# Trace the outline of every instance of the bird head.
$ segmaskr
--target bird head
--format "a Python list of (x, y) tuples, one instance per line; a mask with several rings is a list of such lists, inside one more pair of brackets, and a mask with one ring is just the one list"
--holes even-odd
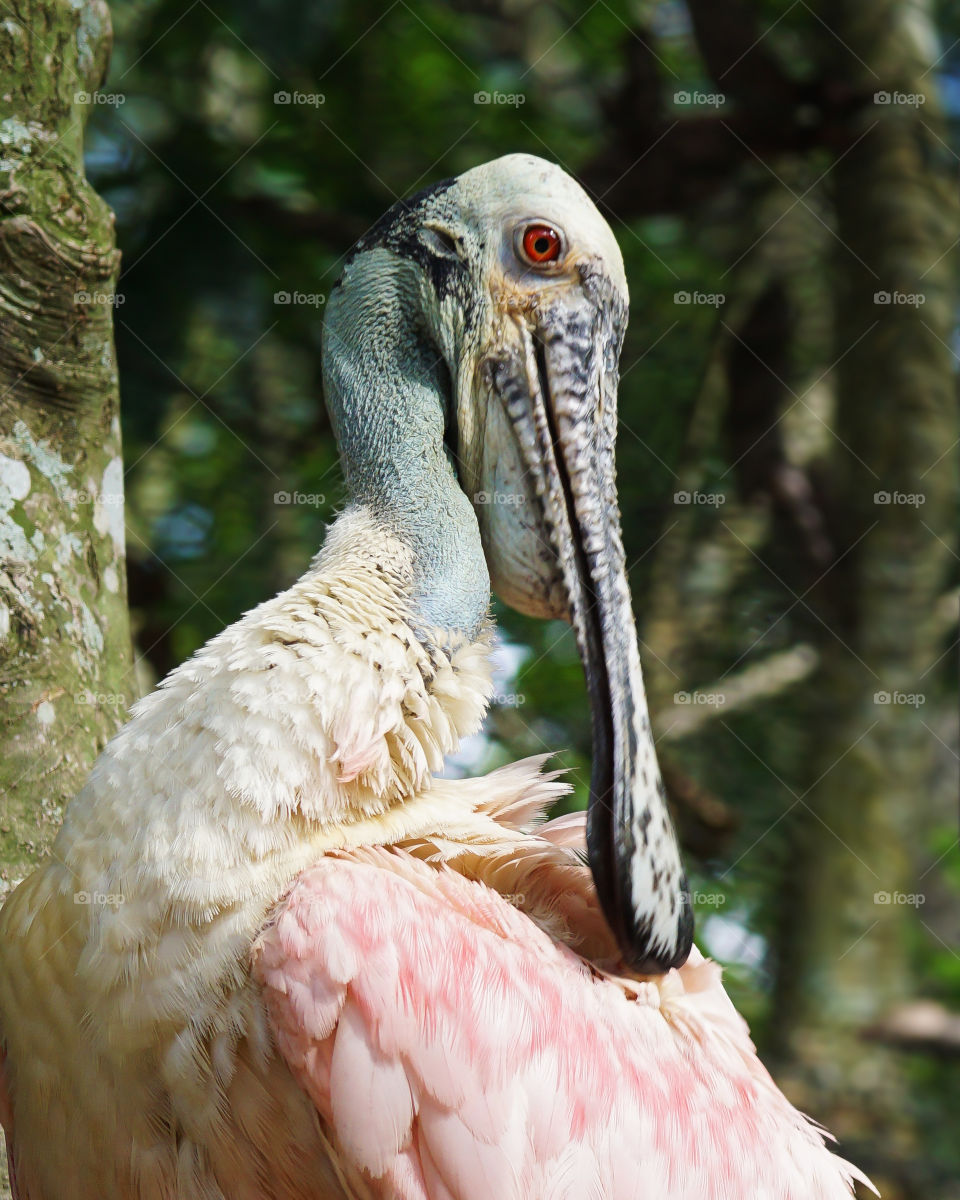
[[(612, 231), (582, 188), (559, 167), (529, 155), (510, 155), (471, 170), (394, 206), (353, 251), (360, 266), (349, 312), (376, 313), (378, 286), (383, 310), (391, 308), (398, 287), (387, 276), (395, 271), (406, 314), (390, 341), (417, 340), (417, 379), (433, 378), (440, 401), (434, 420), (460, 497), (444, 500), (444, 520), (462, 520), (468, 504), (492, 586), (502, 600), (525, 614), (571, 621), (584, 667), (592, 714), (593, 764), (588, 819), (588, 855), (601, 904), (627, 962), (638, 971), (660, 972), (685, 961), (692, 941), (692, 916), (684, 873), (666, 805), (646, 705), (621, 536), (615, 482), (618, 364), (627, 317), (628, 295), (622, 258)], [(333, 368), (325, 377), (339, 435), (344, 442), (343, 381)], [(335, 335), (341, 343), (349, 336), (341, 319)]]

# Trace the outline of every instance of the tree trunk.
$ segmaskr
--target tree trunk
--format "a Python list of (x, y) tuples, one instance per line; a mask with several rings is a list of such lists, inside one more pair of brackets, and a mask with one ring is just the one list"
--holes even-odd
[[(83, 130), (93, 94), (105, 74), (111, 39), (108, 12), (102, 0), (68, 3), (64, 0), (11, 0), (0, 32), (0, 418), (0, 902), (47, 851), (67, 801), (77, 791), (101, 747), (120, 722), (132, 692), (132, 664), (124, 560), (123, 477), (112, 322), (113, 291), (120, 258), (114, 244), (112, 213), (84, 180)], [(9, 1197), (5, 1156), (0, 1153), (0, 1196)]]
[[(838, 1099), (833, 1113), (816, 1112), (846, 1143), (851, 1157), (873, 1172), (885, 1198), (927, 1195), (922, 1179), (905, 1179), (892, 1163), (911, 1161), (908, 1102), (896, 1052), (864, 1048), (861, 1031), (918, 987), (909, 967), (909, 939), (917, 908), (896, 900), (922, 891), (910, 856), (931, 816), (934, 738), (922, 723), (931, 710), (902, 699), (924, 692), (934, 701), (931, 668), (944, 648), (934, 616), (950, 555), (956, 429), (954, 361), (948, 346), (956, 301), (950, 250), (959, 232), (951, 159), (937, 142), (939, 123), (930, 70), (936, 42), (922, 5), (898, 0), (848, 1), (822, 11), (835, 35), (829, 47), (865, 85), (892, 95), (865, 121), (863, 139), (838, 163), (830, 178), (837, 215), (837, 405), (830, 485), (838, 554), (858, 544), (806, 599), (826, 624), (819, 627), (820, 668), (811, 697), (811, 790), (796, 808), (794, 878), (785, 882), (776, 1017), (780, 1051), (798, 1069), (793, 1094), (803, 1107), (806, 1083)], [(887, 1163), (857, 1159), (857, 1142), (883, 1147)]]
[(111, 39), (108, 11), (102, 0), (11, 0), (0, 28), (0, 434), (0, 850), (0, 901), (43, 855), (60, 823), (64, 804), (77, 791), (101, 747), (119, 725), (134, 694), (124, 558), (123, 480), (112, 313), (119, 254), (114, 245), (113, 215), (84, 179), (83, 127), (106, 69)]

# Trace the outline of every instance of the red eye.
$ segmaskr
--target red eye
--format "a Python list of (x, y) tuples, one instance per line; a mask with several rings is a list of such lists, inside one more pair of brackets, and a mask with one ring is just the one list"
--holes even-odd
[(556, 230), (549, 226), (541, 224), (532, 224), (525, 229), (522, 236), (521, 244), (524, 257), (532, 264), (537, 265), (556, 261), (560, 254), (562, 240), (560, 234)]

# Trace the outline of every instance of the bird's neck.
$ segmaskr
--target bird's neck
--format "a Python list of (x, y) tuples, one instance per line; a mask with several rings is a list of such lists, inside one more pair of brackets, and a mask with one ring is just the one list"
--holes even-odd
[[(101, 1027), (127, 1028), (133, 1041), (162, 1017), (174, 1027), (186, 1016), (199, 1027), (204, 1004), (221, 1002), (224, 978), (242, 987), (250, 943), (272, 905), (302, 870), (332, 849), (387, 844), (444, 830), (449, 816), (468, 823), (474, 802), (454, 812), (449, 783), (434, 796), (434, 775), (463, 738), (478, 731), (491, 691), (489, 626), (471, 641), (437, 628), (421, 643), (409, 619), (410, 547), (377, 525), (363, 506), (351, 506), (334, 522), (312, 567), (290, 588), (249, 612), (168, 675), (162, 686), (137, 705), (133, 718), (107, 745), (68, 811), (49, 863), (53, 885), (66, 897), (87, 893), (79, 916), (70, 902), (67, 918), (90, 949), (86, 985), (102, 999)], [(176, 963), (185, 928), (208, 970), (189, 993)], [(150, 1003), (130, 1001), (142, 992)]]
[(360, 254), (349, 264), (328, 305), (324, 339), (324, 385), (351, 497), (410, 547), (412, 558), (411, 594), (422, 628), (443, 628), (472, 640), (477, 635), (489, 606), (490, 583), (473, 506), (460, 487), (444, 443), (451, 382), (442, 355), (425, 334), (424, 298), (412, 267), (388, 251), (379, 249)]

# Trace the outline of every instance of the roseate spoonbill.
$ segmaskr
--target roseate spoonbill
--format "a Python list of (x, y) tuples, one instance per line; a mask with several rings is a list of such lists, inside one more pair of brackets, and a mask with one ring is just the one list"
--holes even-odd
[[(859, 1172), (829, 1152), (820, 1133), (789, 1105), (763, 1068), (710, 963), (691, 950), (692, 914), (651, 739), (620, 537), (614, 479), (617, 367), (628, 302), (622, 260), (610, 230), (580, 187), (555, 165), (512, 154), (398, 203), (356, 246), (326, 309), (325, 386), (351, 498), (304, 577), (215, 638), (136, 706), (69, 808), (51, 857), (6, 901), (0, 923), (0, 1024), (4, 1056), (0, 1108), (18, 1200), (289, 1200), (390, 1197), (406, 1200), (829, 1200), (849, 1196)], [(489, 583), (523, 612), (572, 620), (585, 667), (593, 719), (594, 763), (587, 823), (576, 817), (536, 826), (534, 821), (563, 786), (533, 759), (473, 780), (436, 778), (445, 755), (479, 726), (491, 691)]]

